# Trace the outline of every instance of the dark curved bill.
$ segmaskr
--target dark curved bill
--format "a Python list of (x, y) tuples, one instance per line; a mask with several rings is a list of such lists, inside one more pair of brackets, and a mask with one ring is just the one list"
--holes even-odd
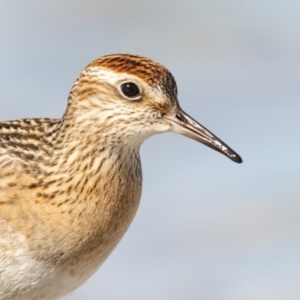
[(206, 145), (211, 148), (225, 155), (235, 162), (238, 163), (242, 163), (242, 158), (234, 151), (223, 142), (204, 127), (196, 121), (183, 111), (181, 109), (177, 109), (177, 110), (173, 116), (169, 116), (165, 115), (164, 118), (172, 125), (170, 131), (176, 133), (186, 136)]

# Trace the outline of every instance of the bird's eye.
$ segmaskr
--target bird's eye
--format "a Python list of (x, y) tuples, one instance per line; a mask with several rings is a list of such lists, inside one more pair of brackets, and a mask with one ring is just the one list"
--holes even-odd
[(131, 82), (128, 82), (121, 84), (120, 89), (123, 95), (127, 98), (134, 100), (138, 100), (140, 97), (140, 90), (139, 86), (135, 83)]

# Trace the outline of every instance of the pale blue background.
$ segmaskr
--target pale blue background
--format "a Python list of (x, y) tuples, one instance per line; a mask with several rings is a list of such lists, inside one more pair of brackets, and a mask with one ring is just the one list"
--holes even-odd
[(165, 65), (172, 71), (177, 80), (181, 105), (189, 113), (241, 154), (244, 160), (243, 165), (237, 165), (225, 157), (191, 140), (172, 134), (165, 134), (149, 139), (142, 148), (144, 187), (140, 209), (130, 229), (117, 248), (100, 270), (83, 286), (65, 299), (76, 300), (94, 299), (117, 300), (129, 299), (216, 300), (271, 300), (300, 299), (300, 161), (299, 157), (300, 141), (300, 81), (300, 1), (272, 0), (248, 0), (104, 1), (53, 0), (49, 1), (2, 1), (0, 3), (0, 90), (0, 120), (24, 117), (61, 117), (69, 90), (80, 71), (92, 60), (104, 54), (120, 52), (135, 53), (151, 57)]

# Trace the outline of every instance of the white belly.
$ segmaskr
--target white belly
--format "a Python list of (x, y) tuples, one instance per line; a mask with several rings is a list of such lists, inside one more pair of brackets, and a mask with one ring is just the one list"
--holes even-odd
[(74, 264), (67, 269), (51, 265), (50, 263), (37, 261), (31, 257), (27, 249), (24, 237), (20, 234), (13, 234), (8, 237), (0, 237), (0, 300), (52, 300), (57, 299), (71, 292), (79, 286), (91, 276), (96, 271), (103, 261), (98, 260), (96, 264), (91, 262), (91, 264), (87, 263), (83, 265), (79, 262)]

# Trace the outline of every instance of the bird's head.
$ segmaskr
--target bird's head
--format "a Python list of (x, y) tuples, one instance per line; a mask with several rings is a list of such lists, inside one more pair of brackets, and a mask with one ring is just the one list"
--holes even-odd
[(180, 108), (177, 98), (177, 87), (173, 75), (163, 66), (147, 58), (135, 55), (123, 54), (115, 54), (101, 57), (91, 63), (85, 68), (76, 81), (71, 91), (67, 110), (65, 115), (66, 119), (71, 116), (75, 126), (82, 129), (89, 128), (89, 133), (96, 135), (111, 135), (115, 141), (139, 145), (147, 138), (155, 134), (170, 131), (184, 135), (204, 144), (224, 154), (234, 161), (240, 163), (242, 161), (239, 155), (201, 125), (189, 116)]

